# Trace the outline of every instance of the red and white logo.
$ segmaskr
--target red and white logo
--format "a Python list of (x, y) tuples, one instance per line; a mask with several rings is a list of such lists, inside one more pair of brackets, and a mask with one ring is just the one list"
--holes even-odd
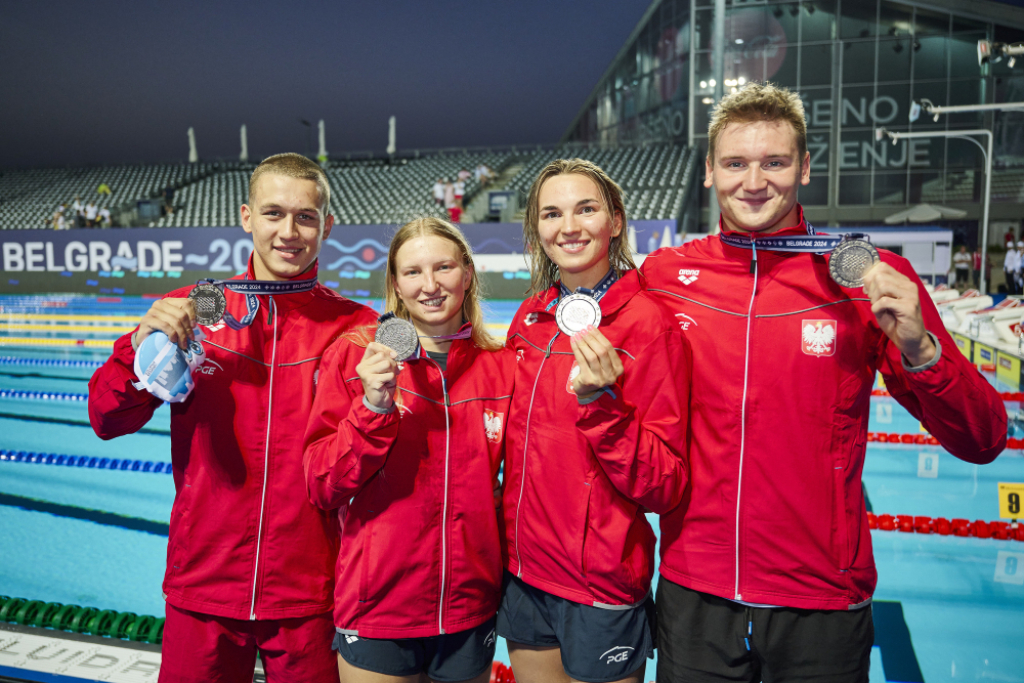
[(801, 321), (801, 337), (802, 349), (805, 354), (812, 355), (817, 357), (834, 355), (835, 351), (838, 325), (836, 321), (831, 319), (821, 320), (805, 320)]
[(679, 269), (678, 278), (684, 285), (688, 285), (697, 280), (699, 273), (699, 269)]
[(680, 329), (684, 331), (688, 331), (690, 325), (698, 326), (695, 320), (691, 317), (683, 313), (678, 313), (674, 316), (678, 318), (678, 322)]
[(573, 388), (573, 381), (580, 373), (580, 368), (578, 364), (574, 362), (566, 383), (565, 387), (567, 392), (575, 396), (576, 394)]
[(196, 373), (208, 375), (213, 375), (216, 370), (224, 371), (223, 367), (211, 359), (207, 359), (203, 365), (193, 370)]
[(524, 323), (526, 326), (530, 326), (536, 323), (538, 319), (538, 312), (532, 312), (527, 314), (524, 319)]
[(487, 440), (492, 443), (501, 443), (503, 432), (503, 423), (504, 414), (487, 409), (485, 409), (483, 414), (484, 426)]

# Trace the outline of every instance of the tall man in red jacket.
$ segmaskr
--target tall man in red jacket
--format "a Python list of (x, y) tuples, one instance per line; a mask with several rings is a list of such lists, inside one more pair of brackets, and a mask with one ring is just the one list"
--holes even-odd
[(870, 603), (877, 579), (861, 484), (872, 383), (879, 370), (892, 396), (915, 416), (955, 456), (973, 463), (990, 463), (1005, 446), (1007, 415), (999, 396), (958, 351), (908, 261), (887, 251), (863, 277), (863, 286), (842, 287), (829, 276), (830, 257), (803, 218), (796, 191), (810, 180), (803, 104), (794, 92), (753, 82), (720, 102), (710, 124), (705, 186), (715, 190), (721, 209), (721, 233), (649, 256), (643, 266), (648, 288), (669, 305), (692, 346), (694, 359), (691, 396), (691, 499), (661, 518), (661, 577), (658, 590), (658, 681), (867, 680), (873, 636)]
[[(194, 391), (184, 402), (171, 404), (171, 448), (176, 494), (171, 516), (165, 584), (166, 616), (160, 683), (226, 681), (251, 682), (258, 650), (270, 682), (338, 682), (336, 659), (327, 644), (335, 631), (331, 616), (337, 537), (331, 517), (307, 502), (302, 465), (302, 437), (312, 404), (322, 351), (347, 328), (374, 323), (377, 314), (317, 284), (317, 255), (332, 226), (327, 177), (317, 165), (296, 153), (271, 156), (256, 168), (250, 180), (248, 203), (240, 208), (243, 228), (253, 236), (254, 249), (246, 274), (225, 282), (227, 323), (205, 327), (206, 362), (196, 374)], [(104, 440), (136, 431), (146, 423), (162, 401), (134, 385), (133, 348), (158, 329), (183, 348), (193, 335), (196, 314), (186, 286), (154, 304), (133, 333), (117, 340), (111, 357), (90, 380), (89, 413), (94, 430)], [(248, 295), (231, 291), (247, 286)]]

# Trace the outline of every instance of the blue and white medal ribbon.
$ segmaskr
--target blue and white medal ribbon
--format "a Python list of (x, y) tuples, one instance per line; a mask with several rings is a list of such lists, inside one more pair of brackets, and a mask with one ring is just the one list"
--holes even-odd
[[(197, 287), (189, 296), (196, 300), (197, 314), (200, 306), (212, 309), (212, 316), (221, 313), (225, 323), (234, 330), (240, 330), (252, 324), (260, 307), (258, 295), (290, 294), (311, 291), (317, 284), (316, 277), (302, 280), (270, 281), (254, 280), (217, 280), (209, 279), (197, 281)], [(246, 295), (247, 312), (241, 321), (233, 317), (220, 302), (200, 303), (199, 296), (213, 294), (212, 290), (219, 290), (222, 298), (224, 289)], [(216, 323), (208, 323), (200, 318), (199, 323), (208, 325)], [(192, 293), (198, 293), (195, 298)]]

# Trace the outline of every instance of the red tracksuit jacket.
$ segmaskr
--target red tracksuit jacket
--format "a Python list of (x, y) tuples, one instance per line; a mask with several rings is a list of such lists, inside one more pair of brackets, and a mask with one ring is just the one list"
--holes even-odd
[(493, 493), (503, 456), (503, 438), (511, 393), (511, 370), (507, 351), (487, 352), (473, 345), (471, 338), (452, 342), (445, 372), (424, 354), (403, 363), (398, 378), (397, 407), (382, 415), (363, 404), (363, 386), (355, 370), (366, 349), (344, 337), (326, 351), (319, 387), (306, 434), (305, 471), (310, 501), (327, 511), (338, 508), (341, 548), (337, 563), (334, 616), (336, 627), (346, 634), (388, 639), (426, 637), (474, 628), (495, 615), (500, 595), (501, 565), (498, 518)]
[[(973, 463), (990, 463), (1005, 446), (1007, 418), (1001, 398), (961, 354), (943, 326), (934, 305), (907, 260), (881, 249), (881, 259), (917, 283), (926, 328), (937, 338), (942, 354), (933, 366), (912, 373), (903, 366), (899, 350), (879, 328), (863, 289), (843, 289), (830, 278), (826, 255), (758, 251), (754, 267), (751, 250), (726, 245), (715, 235), (679, 247), (658, 250), (642, 266), (647, 288), (672, 309), (694, 351), (690, 454), (692, 490), (687, 504), (662, 517), (661, 573), (668, 579), (695, 590), (745, 602), (811, 609), (850, 609), (870, 600), (877, 580), (861, 482), (872, 385), (879, 370), (892, 396), (915, 416), (955, 456)], [(773, 235), (807, 235), (804, 222)]]
[(507, 435), (504, 503), (508, 569), (529, 584), (570, 601), (597, 606), (619, 606), (639, 603), (647, 595), (652, 577), (655, 537), (645, 517), (645, 509), (664, 514), (681, 502), (688, 477), (686, 454), (690, 357), (689, 346), (663, 307), (641, 289), (637, 271), (629, 271), (600, 300), (602, 315), (600, 330), (618, 350), (625, 369), (617, 384), (588, 404), (580, 405), (570, 383), (577, 368), (568, 337), (559, 332), (554, 316), (560, 289), (557, 285), (523, 303), (512, 322), (507, 343), (516, 357), (515, 386)]
[[(168, 603), (182, 609), (235, 619), (272, 619), (309, 616), (331, 610), (334, 565), (338, 540), (331, 517), (305, 500), (302, 464), (302, 436), (313, 400), (321, 354), (337, 336), (353, 326), (372, 324), (378, 315), (371, 309), (346, 299), (318, 284), (310, 292), (260, 297), (261, 308), (251, 326), (236, 332), (222, 323), (206, 329), (207, 362), (194, 373), (195, 390), (185, 402), (171, 405), (171, 448), (176, 494), (171, 514), (167, 567), (163, 587)], [(136, 390), (130, 334), (116, 341), (111, 358), (90, 378), (88, 410), (94, 431), (105, 440), (136, 431), (148, 422), (161, 401), (145, 390)], [(226, 291), (228, 310), (239, 320), (246, 314), (245, 296)], [(185, 297), (191, 286), (169, 293), (167, 297)], [(316, 268), (301, 277), (316, 278)], [(247, 279), (255, 279), (250, 262)]]

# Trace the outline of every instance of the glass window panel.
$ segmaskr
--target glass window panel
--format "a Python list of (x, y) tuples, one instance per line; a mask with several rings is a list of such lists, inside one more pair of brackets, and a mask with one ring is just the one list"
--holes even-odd
[(832, 91), (828, 88), (820, 88), (810, 89), (804, 88), (799, 91), (805, 107), (805, 115), (809, 129), (822, 128), (827, 129), (832, 125), (834, 117), (832, 109)]
[(912, 8), (892, 3), (887, 0), (882, 0), (879, 10), (878, 35), (882, 36), (901, 37), (906, 38), (912, 34)]
[(846, 129), (859, 128), (866, 128), (873, 129), (872, 112), (880, 113), (884, 116), (888, 116), (888, 109), (884, 107), (880, 109), (880, 105), (875, 102), (875, 90), (873, 86), (844, 86), (842, 92), (842, 98), (839, 112), (835, 114), (844, 130), (844, 138)]
[[(726, 19), (726, 79), (737, 79), (742, 76), (747, 79), (773, 79), (787, 58), (787, 43), (797, 42), (797, 29), (796, 16), (791, 16), (789, 10), (796, 10), (798, 15), (799, 5), (792, 4), (772, 7), (746, 7), (728, 11)], [(788, 23), (789, 28), (784, 28), (782, 22)], [(776, 12), (781, 15), (781, 19), (775, 16)]]
[(981, 68), (978, 63), (977, 50), (977, 41), (986, 37), (982, 32), (974, 34), (962, 34), (953, 37), (949, 43), (950, 61), (950, 78), (979, 78), (981, 74)]
[(914, 63), (914, 80), (931, 79), (945, 79), (947, 72), (947, 48), (948, 38), (943, 36), (923, 36), (917, 38), (915, 42)]
[(950, 18), (949, 14), (942, 12), (936, 12), (917, 8), (915, 16), (915, 33), (918, 37), (925, 35), (948, 35), (950, 27)]
[(875, 60), (876, 44), (875, 40), (842, 43), (843, 57), (843, 83), (872, 83), (875, 79)]
[(952, 16), (953, 24), (952, 29), (954, 33), (959, 33), (969, 31), (985, 33), (989, 26), (985, 23), (953, 14)]
[(809, 186), (801, 189), (801, 201), (809, 202), (805, 197), (808, 192), (815, 197), (820, 190), (821, 196), (820, 200), (815, 200), (815, 203), (827, 204), (827, 193), (829, 158), (829, 130), (812, 130), (808, 131), (807, 145), (811, 163), (810, 175), (811, 179)]
[(854, 2), (843, 2), (842, 7), (842, 14), (840, 22), (840, 39), (854, 39), (870, 37), (876, 35), (877, 24), (875, 0), (866, 0)]
[(803, 3), (802, 30), (802, 42), (833, 40), (833, 27), (836, 10), (835, 0), (814, 0)]
[[(978, 104), (984, 102), (985, 81), (978, 78), (959, 81), (951, 81), (949, 85), (949, 105), (959, 105)], [(977, 127), (984, 124), (983, 114), (979, 112), (970, 112), (945, 115), (939, 120), (947, 120), (950, 127)]]
[(695, 43), (698, 50), (707, 50), (711, 48), (711, 43), (713, 35), (713, 10), (699, 10), (696, 12), (695, 27)]
[[(984, 169), (984, 162), (982, 152), (977, 146), (965, 139), (955, 138), (950, 138), (946, 146), (945, 153), (946, 167), (950, 169)], [(973, 136), (984, 146), (986, 142), (981, 136)]]
[(939, 199), (943, 193), (943, 180), (941, 172), (933, 171), (918, 171), (909, 173), (909, 204), (916, 204), (926, 201), (940, 201)]
[[(797, 87), (797, 81), (798, 45), (793, 45), (786, 46), (786, 57), (774, 74), (767, 73), (766, 78), (779, 85), (792, 88)], [(766, 67), (768, 63), (766, 59)]]
[(870, 205), (871, 177), (869, 174), (857, 174), (845, 173), (840, 176), (839, 181), (839, 204), (844, 205)]
[(913, 39), (907, 36), (890, 39), (880, 40), (878, 46), (878, 60), (879, 64), (878, 75), (878, 81), (909, 81)]
[(817, 45), (805, 45), (801, 47), (801, 55), (800, 78), (801, 87), (824, 85), (831, 85), (832, 63), (832, 44), (819, 44)]
[(870, 171), (876, 168), (887, 169), (888, 153), (884, 148), (884, 142), (876, 142), (873, 131), (869, 130), (851, 131), (843, 130), (838, 151), (840, 173), (845, 174)]
[(828, 202), (828, 177), (827, 172), (820, 172), (812, 171), (809, 184), (806, 186), (801, 186), (798, 191), (798, 201), (805, 206), (827, 206)]
[(910, 98), (911, 93), (909, 84), (886, 84), (878, 86), (874, 99), (869, 102), (868, 113), (872, 126), (885, 126), (889, 128), (900, 127), (906, 128), (909, 124)]
[(873, 179), (874, 194), (873, 199), (873, 204), (905, 204), (907, 172), (876, 172)]

